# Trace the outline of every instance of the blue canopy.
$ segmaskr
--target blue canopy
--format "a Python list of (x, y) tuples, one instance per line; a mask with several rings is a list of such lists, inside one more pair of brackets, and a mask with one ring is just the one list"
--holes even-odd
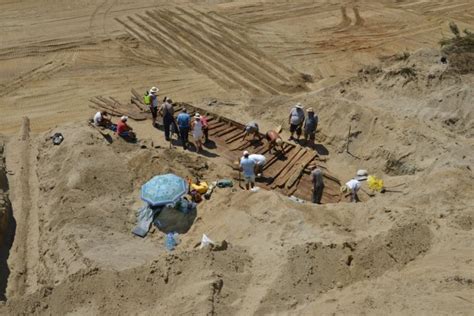
[(169, 204), (173, 204), (177, 202), (180, 198), (188, 192), (188, 185), (184, 179), (174, 174), (165, 174), (154, 177), (142, 186), (141, 191), (141, 199), (147, 202), (151, 206), (161, 206)]

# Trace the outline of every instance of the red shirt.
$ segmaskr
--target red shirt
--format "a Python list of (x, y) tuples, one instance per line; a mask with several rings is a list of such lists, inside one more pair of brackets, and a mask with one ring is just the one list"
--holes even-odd
[(208, 122), (206, 117), (205, 116), (201, 116), (201, 122), (203, 127), (206, 128), (208, 127)]
[(121, 120), (119, 120), (119, 122), (117, 124), (117, 134), (120, 134), (129, 130), (129, 128), (127, 124)]

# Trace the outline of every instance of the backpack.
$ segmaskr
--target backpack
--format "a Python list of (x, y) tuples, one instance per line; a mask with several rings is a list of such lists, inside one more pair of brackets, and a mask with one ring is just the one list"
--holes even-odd
[(151, 98), (149, 94), (148, 95), (148, 91), (144, 96), (144, 102), (146, 105), (150, 105), (151, 101)]

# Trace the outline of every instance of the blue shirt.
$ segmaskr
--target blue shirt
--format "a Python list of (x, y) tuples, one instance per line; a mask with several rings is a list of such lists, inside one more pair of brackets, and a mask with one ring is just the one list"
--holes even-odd
[(304, 128), (306, 132), (311, 132), (309, 133), (315, 132), (317, 127), (318, 121), (318, 116), (316, 115), (309, 115), (306, 121), (305, 120), (305, 124)]
[(242, 157), (240, 161), (240, 165), (243, 171), (244, 176), (253, 176), (256, 174), (254, 173), (255, 167), (255, 161), (247, 157)]
[(190, 120), (190, 115), (187, 113), (180, 113), (177, 117), (177, 121), (179, 128), (189, 128)]
[(158, 108), (158, 96), (152, 94), (148, 95), (150, 96), (150, 106), (154, 108)]

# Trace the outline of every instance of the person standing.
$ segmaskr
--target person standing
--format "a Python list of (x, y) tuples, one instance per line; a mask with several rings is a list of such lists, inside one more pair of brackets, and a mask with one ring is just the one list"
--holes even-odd
[(311, 178), (313, 186), (312, 195), (312, 202), (316, 204), (321, 204), (321, 201), (324, 188), (323, 174), (321, 170), (317, 167), (311, 172)]
[(148, 103), (149, 108), (152, 115), (152, 124), (155, 128), (156, 126), (156, 122), (158, 111), (159, 102), (158, 101), (158, 96), (157, 94), (159, 90), (157, 87), (152, 87), (149, 91), (147, 96), (144, 97), (144, 101), (146, 105)]
[(255, 182), (255, 168), (256, 164), (254, 160), (250, 159), (248, 151), (244, 151), (243, 156), (240, 161), (240, 166), (241, 170), (243, 173), (245, 184), (246, 190), (249, 190), (250, 188), (254, 188)]
[(164, 101), (159, 111), (160, 115), (162, 115), (163, 119), (164, 131), (166, 141), (170, 141), (170, 129), (173, 128), (179, 135), (179, 133), (174, 117), (174, 110), (171, 98), (165, 97), (163, 101)]
[(195, 113), (194, 119), (192, 123), (192, 133), (197, 152), (200, 152), (202, 149), (202, 141), (203, 133), (202, 126), (201, 117), (199, 113)]
[(293, 136), (295, 132), (297, 137), (296, 139), (298, 142), (302, 132), (302, 127), (305, 119), (305, 115), (302, 104), (298, 103), (291, 109), (289, 117), (290, 131), (291, 135), (289, 140), (294, 140), (294, 136)]
[(177, 122), (179, 130), (179, 133), (183, 148), (187, 150), (188, 142), (188, 137), (191, 125), (191, 120), (186, 108), (183, 108), (182, 112), (177, 116)]
[(319, 116), (315, 115), (313, 108), (309, 108), (307, 111), (308, 116), (304, 123), (304, 138), (305, 144), (307, 144), (309, 138), (310, 143), (314, 145), (316, 131), (317, 129), (318, 121), (318, 117)]
[(209, 141), (209, 126), (207, 117), (203, 115), (201, 115), (202, 131), (203, 131), (204, 139), (204, 143), (210, 142)]

